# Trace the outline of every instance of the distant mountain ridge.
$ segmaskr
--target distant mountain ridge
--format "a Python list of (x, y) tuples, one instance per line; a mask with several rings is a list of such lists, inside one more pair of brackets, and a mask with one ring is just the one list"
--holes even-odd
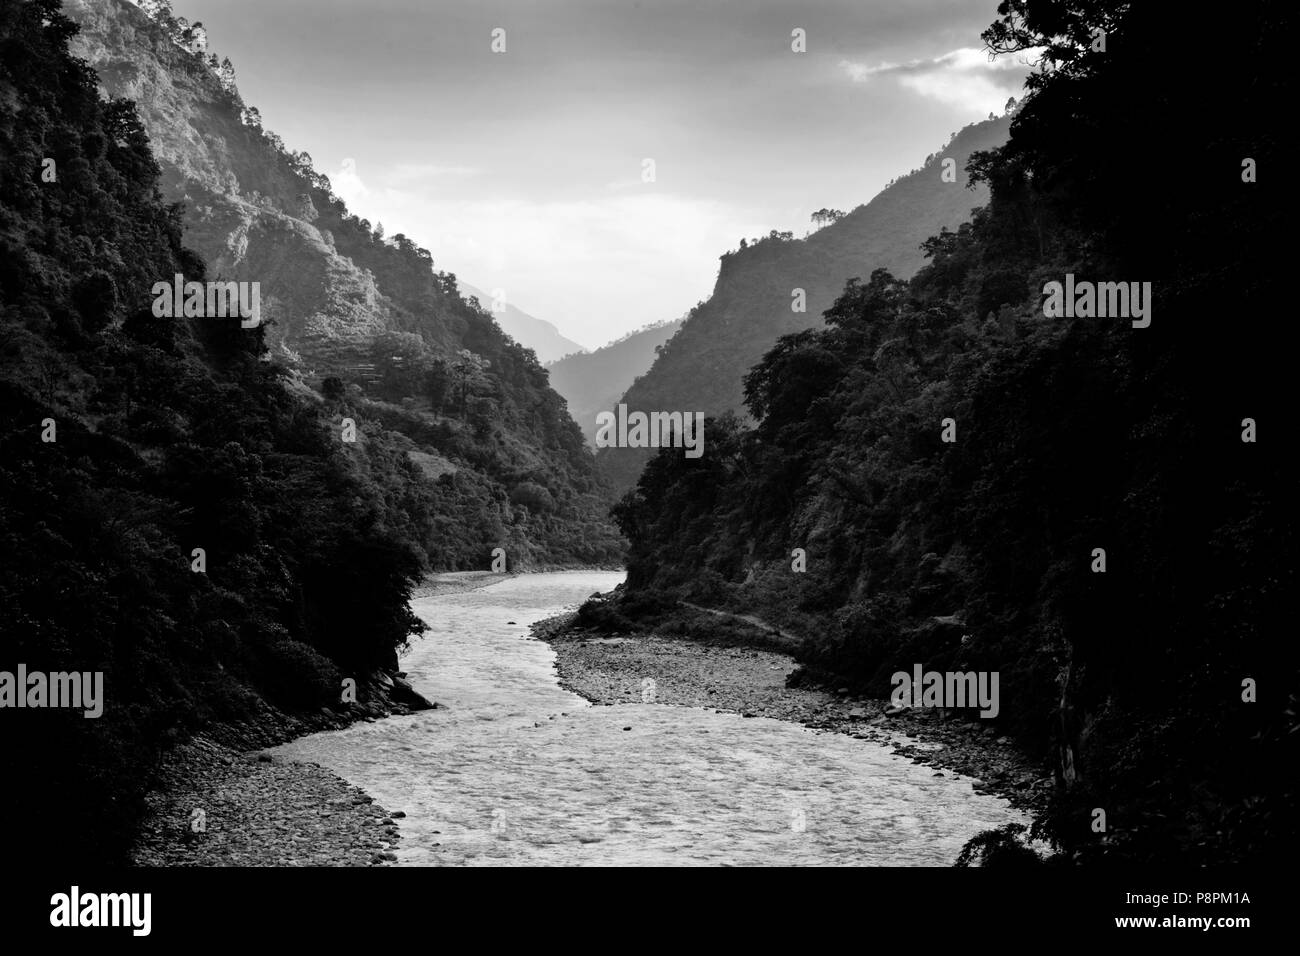
[(685, 317), (653, 324), (634, 331), (611, 343), (593, 351), (568, 355), (547, 365), (552, 387), (566, 399), (571, 415), (578, 424), (589, 443), (593, 443), (596, 430), (595, 417), (598, 412), (612, 409), (635, 380), (650, 368), (661, 346), (679, 330)]
[[(866, 203), (805, 239), (784, 238), (779, 233), (722, 256), (713, 295), (690, 313), (679, 331), (668, 341), (647, 373), (630, 386), (622, 399), (632, 411), (701, 411), (710, 416), (732, 409), (742, 414), (742, 377), (782, 335), (823, 325), (822, 313), (830, 307), (850, 277), (867, 278), (875, 268), (887, 268), (898, 278), (910, 278), (925, 262), (920, 243), (946, 228), (952, 230), (968, 219), (972, 208), (987, 202), (987, 187), (967, 188), (965, 165), (972, 152), (999, 147), (1009, 137), (1009, 115), (966, 126), (920, 168), (902, 176)], [(620, 489), (631, 487), (649, 455), (648, 449), (610, 448), (598, 450), (597, 459), (604, 473)], [(805, 312), (792, 311), (794, 289), (804, 290)], [(954, 160), (955, 182), (944, 182), (945, 159)]]
[(546, 364), (569, 354), (585, 352), (584, 347), (562, 335), (553, 323), (538, 318), (518, 308), (507, 299), (500, 310), (493, 310), (493, 295), (460, 280), (457, 285), (463, 296), (477, 298), (481, 306), (490, 313), (499, 326), (518, 343), (533, 350), (539, 363)]

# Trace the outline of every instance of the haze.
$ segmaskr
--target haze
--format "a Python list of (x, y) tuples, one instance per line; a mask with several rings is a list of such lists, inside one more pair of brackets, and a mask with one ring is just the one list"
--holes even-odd
[[(206, 25), (211, 51), (233, 60), (242, 94), (291, 150), (306, 150), (356, 213), (431, 250), (435, 264), (486, 290), (502, 289), (511, 304), (555, 324), (567, 337), (593, 348), (649, 322), (677, 317), (711, 293), (719, 254), (771, 229), (807, 232), (810, 212), (823, 207), (851, 210), (941, 146), (952, 132), (1019, 97), (1028, 65), (1003, 59), (990, 63), (978, 35), (996, 16), (992, 0), (914, 0), (904, 4), (833, 0), (804, 5), (750, 0), (623, 2), (600, 0), (453, 3), (424, 0), (176, 0), (175, 14)], [(807, 53), (791, 52), (793, 29), (806, 30)], [(506, 52), (490, 50), (495, 28), (505, 29)], [(646, 158), (655, 162), (655, 182), (641, 179)]]

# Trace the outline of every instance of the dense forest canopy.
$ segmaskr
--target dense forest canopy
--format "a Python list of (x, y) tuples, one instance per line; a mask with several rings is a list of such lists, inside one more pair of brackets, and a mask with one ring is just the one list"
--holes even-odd
[[(1233, 52), (1232, 73), (1198, 68), (1207, 23), (1157, 5), (1070, 0), (1007, 0), (984, 38), (995, 51), (1046, 48), (1004, 147), (974, 154), (967, 171), (992, 194), (968, 223), (925, 242), (926, 266), (907, 282), (882, 269), (850, 282), (825, 316), (827, 327), (784, 336), (744, 380), (752, 429), (725, 415), (709, 422), (709, 454), (697, 461), (661, 450), (615, 512), (632, 545), (626, 608), (649, 620), (676, 597), (763, 613), (802, 635), (805, 673), (887, 698), (894, 670), (998, 670), (1004, 699), (997, 724), (1056, 767), (1057, 795), (1036, 828), (1070, 859), (1174, 859), (1203, 863), (1289, 854), (1294, 842), (1297, 655), (1278, 629), (1296, 580), (1286, 380), (1295, 349), (1286, 288), (1287, 162), (1276, 135), (1292, 97), (1285, 51), (1290, 6), (1251, 0), (1214, 24), (1214, 47)], [(1114, 317), (1045, 318), (1043, 288), (1069, 274), (1094, 281), (1151, 282), (1153, 305), (1149, 327)], [(1112, 822), (1105, 836), (1089, 826), (1099, 806)], [(792, 568), (795, 548), (806, 550), (807, 572)]]
[[(533, 553), (562, 560), (604, 559), (617, 552), (617, 538), (588, 535), (568, 511), (588, 513), (598, 490), (580, 435), (530, 353), (508, 340), (406, 241), (387, 246), (343, 223), (337, 237), (391, 288), (416, 287), (447, 305), (409, 317), (411, 331), (375, 341), (381, 377), (367, 392), (327, 375), (318, 394), (291, 364), (268, 360), (273, 321), (245, 329), (237, 318), (157, 318), (152, 309), (155, 282), (210, 278), (203, 256), (186, 247), (186, 209), (163, 201), (161, 168), (133, 102), (100, 97), (96, 72), (67, 49), (77, 29), (54, 0), (0, 0), (0, 386), (5, 408), (0, 437), (0, 671), (103, 673), (103, 716), (85, 720), (81, 711), (5, 708), (5, 758), (25, 784), (0, 796), (0, 813), (8, 820), (50, 819), (59, 825), (19, 827), (9, 838), (16, 859), (37, 853), (102, 862), (124, 861), (159, 752), (198, 727), (258, 719), (270, 708), (310, 713), (339, 703), (341, 679), (396, 666), (398, 650), (424, 627), (408, 607), (412, 586), (430, 569), (488, 565), (492, 547), (504, 545), (513, 564)], [(435, 370), (449, 377), (437, 386), (439, 414), (422, 414), (401, 399), (430, 391)], [(454, 351), (437, 339), (432, 319), (454, 313)], [(523, 459), (515, 450), (532, 442), (550, 449)]]

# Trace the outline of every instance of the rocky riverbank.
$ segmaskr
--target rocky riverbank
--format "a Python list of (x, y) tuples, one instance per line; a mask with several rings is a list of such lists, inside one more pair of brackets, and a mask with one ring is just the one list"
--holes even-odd
[(392, 849), (401, 837), (395, 820), (405, 815), (375, 805), (371, 797), (315, 763), (288, 762), (258, 751), (304, 735), (439, 705), (422, 700), (399, 675), (380, 672), (358, 683), (358, 702), (312, 714), (290, 716), (262, 703), (252, 719), (238, 723), (210, 725), (204, 734), (173, 746), (162, 759), (147, 798), (147, 812), (131, 857), (135, 866), (357, 866), (380, 865), (396, 859)]
[(380, 808), (364, 792), (317, 765), (279, 761), (266, 754), (242, 753), (200, 737), (173, 749), (160, 772), (166, 790), (150, 796), (150, 812), (133, 854), (133, 864), (145, 866), (374, 866), (397, 859), (391, 849), (400, 838), (395, 819), (405, 815)]
[[(371, 866), (393, 861), (400, 834), (396, 821), (406, 814), (377, 806), (369, 795), (314, 763), (289, 762), (260, 751), (305, 735), (439, 705), (421, 699), (399, 673), (378, 673), (358, 683), (358, 703), (308, 714), (289, 715), (260, 703), (251, 719), (235, 724), (214, 724), (201, 735), (171, 748), (156, 771), (154, 786), (147, 798), (148, 808), (132, 857), (136, 866)], [(486, 570), (430, 574), (412, 593), (413, 600), (473, 590), (494, 584), (513, 576)]]
[(649, 689), (657, 703), (705, 707), (725, 712), (797, 722), (815, 730), (841, 733), (890, 746), (894, 753), (934, 768), (936, 776), (954, 771), (977, 779), (974, 790), (1005, 798), (1018, 808), (1034, 811), (1043, 805), (1054, 784), (1049, 773), (1026, 758), (1008, 738), (998, 736), (993, 728), (977, 720), (945, 719), (936, 709), (910, 709), (887, 717), (888, 701), (852, 697), (847, 693), (807, 687), (786, 687), (786, 678), (798, 665), (786, 654), (740, 646), (724, 646), (654, 634), (620, 634), (611, 636), (575, 629), (573, 613), (534, 624), (533, 637), (549, 642), (557, 653), (560, 684), (598, 705), (645, 702)]

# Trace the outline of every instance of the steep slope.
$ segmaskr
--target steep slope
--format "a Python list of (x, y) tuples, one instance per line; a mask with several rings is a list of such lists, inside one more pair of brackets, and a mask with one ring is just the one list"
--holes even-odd
[(524, 347), (532, 349), (540, 363), (549, 363), (569, 354), (584, 352), (583, 346), (563, 336), (552, 323), (535, 317), (508, 302), (498, 311), (491, 311), (492, 296), (469, 284), (460, 281), (459, 288), (463, 296), (477, 298), (481, 306), (487, 309), (503, 331)]
[(581, 429), (588, 442), (593, 442), (596, 430), (595, 417), (599, 411), (613, 409), (635, 380), (650, 368), (661, 346), (679, 330), (684, 318), (654, 324), (638, 330), (592, 352), (569, 355), (547, 366), (551, 385), (568, 403), (570, 413)]
[(201, 254), (214, 278), (260, 282), (267, 343), (274, 358), (304, 386), (329, 394), (339, 419), (367, 420), (407, 436), (408, 453), (429, 478), (438, 518), (429, 525), (423, 542), (430, 565), (439, 568), (483, 567), (495, 547), (504, 548), (513, 567), (539, 563), (601, 563), (616, 559), (622, 542), (602, 514), (600, 489), (590, 452), (532, 354), (503, 334), (485, 311), (465, 301), (452, 274), (435, 270), (431, 255), (402, 234), (387, 238), (348, 210), (304, 153), (290, 152), (239, 96), (232, 67), (206, 51), (206, 37), (155, 0), (138, 6), (126, 0), (66, 0), (65, 9), (83, 28), (72, 49), (94, 67), (107, 94), (135, 100), (162, 170), (163, 196), (184, 205), (185, 240)]
[[(846, 286), (821, 328), (784, 336), (745, 379), (753, 429), (727, 417), (715, 423), (710, 452), (697, 460), (662, 451), (615, 510), (630, 539), (627, 600), (591, 609), (624, 633), (631, 615), (676, 607), (677, 598), (758, 615), (804, 637), (802, 675), (888, 699), (897, 672), (981, 673), (1000, 679), (1000, 712), (974, 721), (1018, 740), (1054, 777), (1051, 804), (1033, 828), (1063, 853), (1057, 862), (1208, 865), (1269, 859), (1283, 867), (1295, 856), (1300, 658), (1288, 630), (1296, 584), (1295, 465), (1287, 432), (1297, 340), (1291, 309), (1291, 181), (1249, 174), (1286, 163), (1285, 115), (1294, 95), (1288, 51), (1295, 5), (1274, 0), (1242, 5), (1218, 27), (1216, 43), (1241, 53), (1237, 84), (1179, 67), (1203, 42), (1200, 25), (1152, 4), (1089, 5), (1046, 0), (1002, 6), (990, 43), (1050, 48), (1053, 68), (1036, 76), (1005, 147), (971, 165), (991, 185), (992, 201), (957, 231), (926, 243), (931, 262), (905, 283), (882, 271)], [(1091, 309), (1092, 283), (1114, 282), (1146, 300), (1143, 308)], [(1156, 162), (1193, 128), (1199, 145), (1160, 177), (1132, 176), (1135, 163)], [(1079, 311), (1058, 315), (1044, 307), (1048, 284), (1080, 277)], [(1124, 39), (1104, 52), (1092, 44), (1099, 28)], [(1004, 847), (1012, 833), (986, 834), (985, 850)]]
[[(901, 278), (914, 274), (924, 262), (920, 243), (943, 228), (954, 229), (988, 198), (986, 186), (970, 189), (964, 166), (972, 152), (997, 147), (1006, 140), (1010, 118), (1003, 117), (966, 126), (922, 168), (900, 178), (864, 205), (805, 239), (786, 238), (776, 232), (752, 245), (722, 255), (713, 295), (690, 313), (679, 332), (663, 348), (648, 373), (629, 388), (624, 398), (630, 410), (703, 412), (708, 415), (742, 409), (742, 377), (782, 335), (822, 325), (822, 315), (851, 277), (867, 277), (875, 268), (885, 268)], [(608, 448), (596, 454), (603, 471), (620, 490), (631, 486), (649, 456), (644, 449)], [(955, 160), (956, 182), (943, 182), (944, 159)], [(795, 289), (805, 292), (805, 312), (793, 310)]]
[[(283, 368), (263, 360), (263, 328), (243, 329), (235, 318), (155, 317), (151, 286), (179, 271), (202, 282), (204, 263), (181, 243), (181, 219), (157, 191), (158, 168), (131, 103), (102, 101), (94, 72), (66, 52), (74, 28), (53, 0), (0, 0), (0, 402), (0, 701), (5, 759), (16, 775), (0, 792), (0, 820), (32, 820), (45, 813), (78, 826), (12, 827), (6, 846), (19, 859), (75, 859), (92, 864), (124, 862), (159, 752), (192, 732), (212, 733), (245, 723), (263, 733), (285, 719), (267, 704), (316, 720), (375, 705), (363, 675), (396, 664), (398, 647), (423, 628), (407, 604), (421, 570), (420, 539), (432, 513), (421, 513), (422, 478), (402, 452), (401, 435), (370, 433), (365, 442), (341, 443), (331, 408), (286, 380)], [(85, 695), (61, 700), (54, 675), (71, 673)], [(340, 703), (340, 679), (358, 679), (358, 705)]]
[(68, 0), (64, 11), (82, 28), (71, 49), (96, 69), (106, 94), (135, 101), (162, 169), (162, 187), (165, 198), (186, 203), (186, 241), (203, 255), (214, 277), (262, 282), (263, 316), (269, 320), (268, 343), (279, 359), (308, 372), (340, 355), (359, 361), (370, 337), (392, 325), (394, 306), (378, 289), (373, 275), (335, 248), (328, 217), (323, 222), (313, 205), (321, 196), (303, 178), (304, 164), (281, 160), (278, 137), (264, 133), (239, 101), (232, 77), (215, 70), (202, 52), (187, 50), (175, 40), (185, 21), (153, 20), (128, 0)]

